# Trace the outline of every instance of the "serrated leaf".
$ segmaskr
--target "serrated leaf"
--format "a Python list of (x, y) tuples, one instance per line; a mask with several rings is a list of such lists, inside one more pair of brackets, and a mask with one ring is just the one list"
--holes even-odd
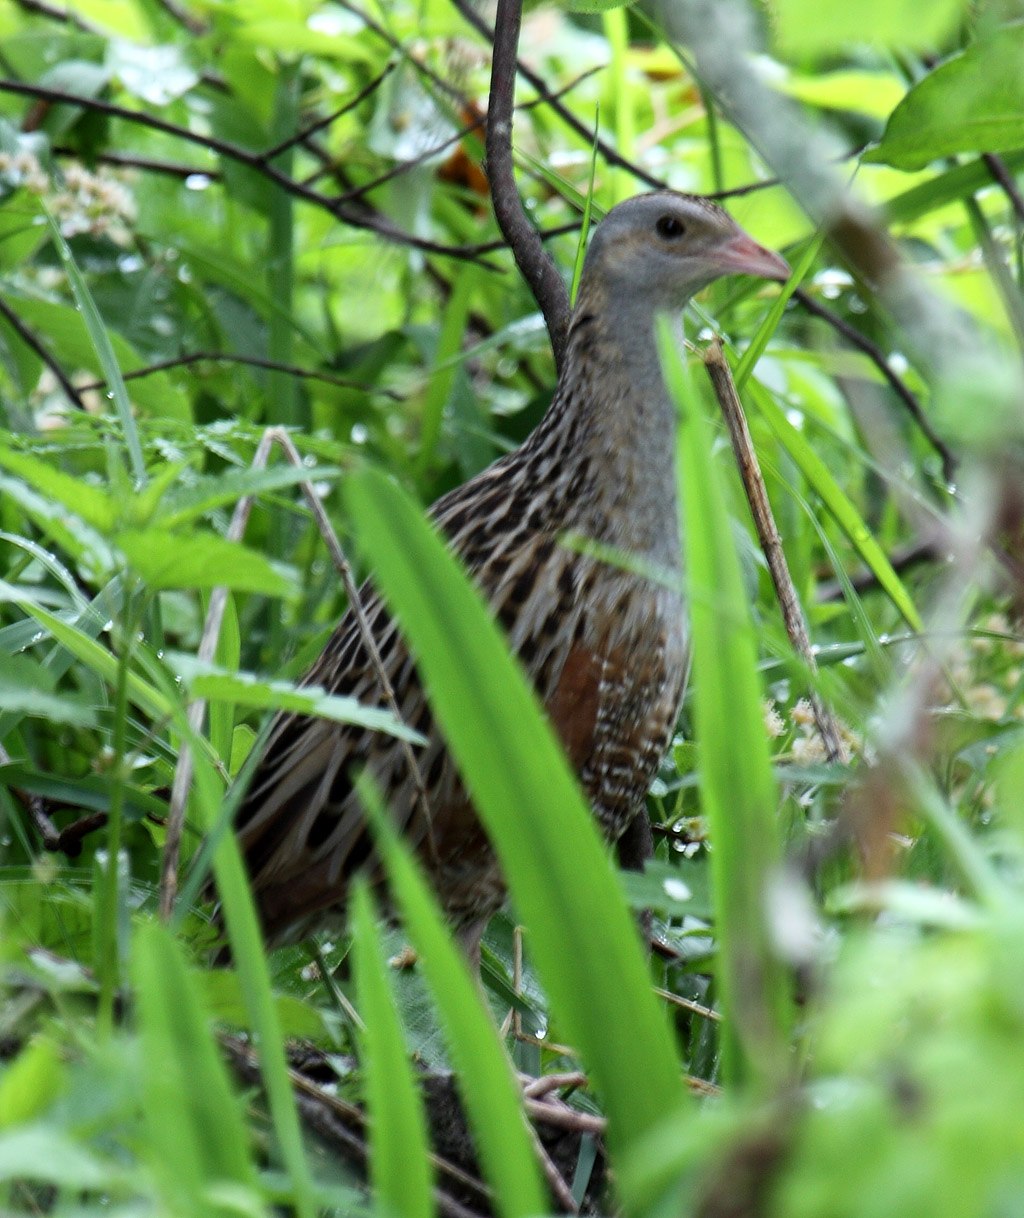
[(99, 530), (111, 530), (116, 520), (116, 509), (112, 498), (99, 487), (82, 478), (66, 473), (50, 461), (44, 461), (28, 453), (18, 451), (5, 445), (0, 445), (0, 464), (43, 495), (62, 504), (78, 517)]
[(231, 589), (287, 598), (297, 596), (297, 584), (259, 552), (211, 533), (199, 531), (183, 534), (156, 528), (139, 530), (129, 530), (116, 534), (114, 540), (135, 572), (153, 589), (226, 587)]
[(167, 661), (183, 680), (192, 695), (214, 701), (227, 701), (251, 708), (284, 710), (354, 724), (401, 738), (416, 744), (425, 744), (425, 739), (421, 735), (398, 721), (390, 711), (365, 705), (352, 697), (329, 694), (317, 685), (300, 686), (283, 680), (265, 680), (247, 672), (232, 672), (183, 653), (169, 653)]
[(156, 509), (153, 518), (154, 522), (166, 527), (174, 527), (200, 516), (218, 507), (233, 503), (247, 495), (255, 495), (296, 485), (304, 481), (324, 482), (336, 479), (343, 472), (337, 467), (300, 468), (291, 466), (275, 466), (262, 469), (249, 468), (229, 470), (220, 474), (201, 477), (191, 484), (169, 491)]

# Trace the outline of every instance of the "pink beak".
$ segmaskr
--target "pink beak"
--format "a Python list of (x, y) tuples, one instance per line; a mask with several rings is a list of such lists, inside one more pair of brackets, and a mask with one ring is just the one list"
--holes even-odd
[(717, 248), (714, 253), (715, 262), (729, 273), (736, 273), (777, 280), (787, 280), (790, 275), (790, 268), (785, 259), (755, 242), (751, 237), (741, 231)]

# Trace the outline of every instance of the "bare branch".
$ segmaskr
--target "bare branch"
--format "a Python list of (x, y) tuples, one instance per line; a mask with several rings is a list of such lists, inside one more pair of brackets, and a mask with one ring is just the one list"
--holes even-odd
[(538, 303), (545, 318), (556, 363), (560, 367), (564, 356), (571, 308), (567, 289), (553, 261), (544, 249), (540, 236), (525, 214), (515, 181), (512, 153), (512, 129), (518, 41), (521, 21), (521, 0), (498, 0), (486, 134), (487, 169), (495, 215), (501, 230), (512, 249), (517, 264)]
[[(767, 562), (788, 635), (795, 651), (801, 656), (812, 674), (817, 668), (805, 621), (789, 571), (744, 413), (720, 341), (715, 339), (705, 351), (704, 362), (729, 429), (732, 444), (763, 552)], [(811, 688), (809, 695), (817, 727), (830, 762), (845, 762), (848, 756), (836, 721), (815, 690)]]
[[(638, 180), (657, 190), (665, 187), (664, 181), (649, 173), (637, 164), (624, 157), (603, 140), (597, 139), (596, 148), (607, 164), (623, 168)], [(595, 145), (594, 132), (565, 106), (553, 97), (547, 98), (552, 109), (589, 147)], [(493, 46), (497, 33), (475, 12), (470, 0), (453, 0), (454, 5), (466, 21)], [(537, 91), (546, 91), (546, 85), (542, 77), (520, 61), (516, 63), (518, 71)]]
[[(203, 135), (144, 112), (129, 109), (104, 100), (4, 78), (0, 83), (0, 92), (8, 92), (50, 102), (80, 107), (151, 128), (210, 150), (260, 173), (290, 194), (326, 211), (350, 226), (374, 232), (383, 239), (431, 253), (466, 260), (479, 261), (481, 256), (476, 246), (456, 246), (421, 238), (400, 229), (385, 217), (367, 207), (351, 207), (336, 205), (332, 199), (293, 179), (275, 166), (262, 160), (262, 155), (216, 137)], [(491, 263), (482, 264), (495, 270)]]
[(801, 287), (792, 294), (807, 311), (825, 321), (852, 344), (865, 354), (875, 365), (910, 413), (915, 423), (941, 458), (944, 477), (948, 483), (953, 481), (958, 463), (956, 456), (935, 431), (916, 397), (894, 370), (880, 347), (839, 315), (818, 301)]
[(26, 326), (13, 309), (0, 296), (0, 314), (28, 347), (36, 354), (57, 380), (68, 399), (80, 410), (85, 411), (85, 406), (79, 391), (72, 383), (60, 364), (30, 328)]
[[(200, 351), (189, 353), (155, 362), (144, 367), (121, 373), (124, 381), (139, 379), (170, 369), (189, 366), (203, 362), (238, 364), (281, 373), (304, 379), (310, 379), (371, 394), (376, 393), (398, 402), (405, 400), (401, 395), (384, 387), (353, 380), (315, 369), (307, 369), (294, 365), (264, 358), (236, 353)], [(106, 381), (99, 379), (81, 386), (81, 391), (106, 388)]]
[(1000, 185), (1010, 202), (1019, 224), (1024, 222), (1024, 199), (1014, 178), (1011, 174), (1002, 158), (996, 154), (985, 153), (982, 158), (996, 182)]
[(376, 91), (396, 67), (396, 62), (387, 63), (382, 71), (352, 98), (345, 102), (341, 107), (307, 127), (260, 154), (260, 161), (265, 164), (289, 149), (308, 140), (317, 132), (329, 126), (336, 120), (359, 105)]

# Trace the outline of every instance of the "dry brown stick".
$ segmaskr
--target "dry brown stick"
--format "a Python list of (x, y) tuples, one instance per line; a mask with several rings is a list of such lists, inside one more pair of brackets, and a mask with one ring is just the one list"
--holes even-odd
[(492, 67), (486, 131), (486, 165), (495, 215), (500, 229), (512, 250), (516, 262), (542, 311), (548, 330), (556, 365), (561, 366), (566, 345), (571, 307), (568, 292), (553, 260), (547, 252), (536, 229), (526, 215), (515, 182), (512, 151), (512, 132), (518, 43), (521, 20), (522, 0), (498, 0), (492, 56)]
[[(355, 619), (389, 709), (401, 721), (400, 709), (360, 600), (352, 571), (340, 543), (311, 481), (307, 479), (299, 484), (336, 569), (341, 577)], [(160, 891), (160, 914), (166, 920), (172, 915), (177, 890), (177, 877), (186, 803), (193, 772), (192, 752), (188, 741), (183, 741), (173, 781), (161, 868)], [(197, 656), (204, 663), (211, 662), (215, 653), (227, 600), (227, 589), (219, 587), (213, 591)], [(265, 468), (272, 445), (279, 445), (290, 463), (300, 469), (305, 466), (289, 434), (281, 428), (271, 428), (264, 432), (253, 459), (252, 469)], [(412, 775), (425, 818), (428, 849), (435, 855), (436, 851), (425, 784), (410, 743), (403, 740), (401, 746)], [(254, 498), (250, 495), (238, 500), (227, 534), (228, 541), (239, 541), (244, 533)], [(204, 699), (197, 699), (189, 706), (188, 719), (192, 731), (199, 733), (207, 707)]]
[(605, 1118), (581, 1111), (564, 1104), (556, 1105), (545, 1101), (524, 1098), (523, 1103), (525, 1112), (534, 1121), (565, 1130), (603, 1135), (608, 1127)]
[[(715, 339), (705, 351), (704, 362), (726, 422), (762, 550), (765, 556), (787, 632), (794, 648), (814, 674), (817, 668), (806, 624), (790, 574), (747, 423), (720, 340)], [(844, 762), (848, 759), (836, 719), (812, 687), (809, 696), (817, 727), (830, 762)]]

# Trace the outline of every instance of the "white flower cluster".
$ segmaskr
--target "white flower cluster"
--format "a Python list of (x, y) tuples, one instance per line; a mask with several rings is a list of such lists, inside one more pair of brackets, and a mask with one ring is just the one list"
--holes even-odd
[(92, 172), (76, 162), (65, 166), (59, 179), (53, 181), (33, 151), (23, 149), (14, 153), (0, 152), (0, 179), (15, 188), (21, 188), (43, 198), (58, 223), (65, 238), (87, 233), (95, 237), (106, 237), (118, 244), (127, 244), (131, 236), (131, 226), (136, 218), (135, 200), (126, 185), (108, 171)]

